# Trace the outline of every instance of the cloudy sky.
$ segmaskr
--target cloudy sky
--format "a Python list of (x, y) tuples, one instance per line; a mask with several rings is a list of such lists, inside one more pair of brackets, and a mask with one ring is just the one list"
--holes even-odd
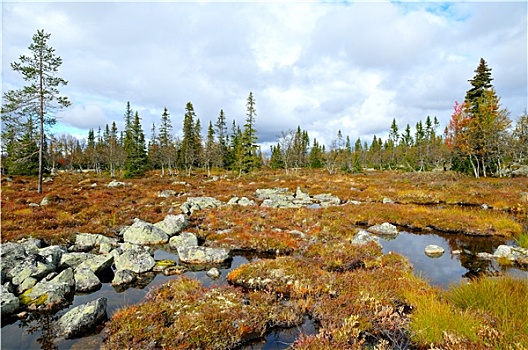
[(484, 57), (492, 71), (495, 89), (514, 120), (527, 109), (527, 2), (299, 2), (155, 2), (60, 2), (32, 3), (3, 1), (2, 6), (2, 92), (25, 85), (20, 76), (11, 70), (9, 64), (28, 52), (27, 48), (38, 28), (52, 34), (49, 43), (64, 60), (58, 74), (70, 83), (60, 91), (72, 100), (72, 106), (62, 112), (55, 133), (67, 132), (79, 137), (85, 137), (89, 128), (97, 129), (115, 121), (121, 131), (127, 101), (139, 112), (145, 132), (149, 138), (152, 123), (158, 123), (164, 107), (169, 108), (175, 133), (180, 133), (186, 102), (191, 101), (205, 131), (210, 119), (214, 124), (222, 108), (230, 125), (233, 120), (243, 126), (246, 111), (245, 104), (250, 90), (254, 94), (257, 109), (256, 126), (261, 143), (275, 142), (280, 133), (300, 126), (320, 142), (330, 144), (340, 130), (354, 141), (358, 138), (370, 142), (373, 135), (385, 137), (394, 117), (402, 132), (408, 122), (412, 126), (429, 115), (438, 117), (442, 130), (449, 120), (454, 102), (463, 100), (480, 59)]

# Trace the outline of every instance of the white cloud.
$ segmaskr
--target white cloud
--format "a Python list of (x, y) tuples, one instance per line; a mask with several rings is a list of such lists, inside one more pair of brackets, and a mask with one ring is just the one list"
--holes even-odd
[(492, 70), (495, 86), (505, 106), (512, 110), (512, 118), (527, 107), (527, 46), (526, 3), (395, 3), (391, 2), (329, 3), (284, 3), (90, 2), (2, 3), (2, 87), (4, 91), (24, 84), (19, 75), (10, 70), (9, 64), (26, 51), (36, 30), (42, 28), (52, 34), (50, 44), (64, 60), (59, 75), (70, 82), (62, 91), (72, 100), (73, 106), (63, 112), (58, 124), (82, 129), (95, 128), (116, 121), (120, 129), (127, 100), (140, 113), (144, 130), (148, 134), (152, 124), (158, 122), (164, 106), (170, 110), (175, 132), (181, 127), (186, 102), (191, 101), (204, 128), (224, 109), (229, 125), (234, 118), (240, 126), (244, 123), (246, 98), (251, 90), (257, 102), (257, 129), (262, 142), (274, 142), (280, 132), (300, 126), (323, 143), (329, 144), (339, 129), (354, 141), (358, 137), (370, 142), (373, 134), (385, 135), (394, 117), (402, 130), (407, 123), (413, 126), (428, 115), (436, 115), (444, 126), (450, 116), (454, 101), (463, 99), (480, 58), (484, 56)]

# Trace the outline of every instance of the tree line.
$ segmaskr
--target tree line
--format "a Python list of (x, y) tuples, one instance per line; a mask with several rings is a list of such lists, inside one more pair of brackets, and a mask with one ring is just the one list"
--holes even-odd
[(383, 169), (401, 169), (409, 171), (425, 171), (435, 169), (451, 169), (476, 176), (503, 175), (509, 166), (528, 163), (528, 117), (526, 111), (513, 124), (507, 109), (503, 108), (492, 84), (491, 70), (481, 58), (463, 102), (455, 102), (454, 110), (448, 125), (442, 131), (437, 118), (428, 116), (411, 127), (408, 123), (402, 130), (394, 118), (389, 126), (387, 139), (375, 136), (369, 141), (358, 138), (354, 143), (340, 131), (327, 147), (311, 137), (299, 126), (294, 130), (281, 131), (277, 136), (278, 142), (267, 152), (262, 152), (258, 144), (258, 133), (256, 129), (256, 102), (252, 92), (247, 96), (245, 124), (239, 125), (233, 120), (229, 126), (224, 110), (220, 111), (215, 123), (209, 122), (205, 132), (191, 102), (186, 103), (180, 137), (176, 137), (169, 110), (165, 107), (158, 123), (151, 124), (151, 138), (147, 142), (139, 114), (127, 103), (124, 112), (124, 130), (119, 131), (115, 122), (96, 130), (90, 129), (86, 138), (79, 140), (70, 135), (52, 136), (45, 128), (55, 123), (54, 113), (61, 108), (69, 106), (69, 100), (59, 95), (58, 87), (68, 82), (55, 76), (62, 61), (47, 44), (50, 35), (39, 29), (29, 49), (34, 56), (20, 56), (19, 61), (11, 64), (13, 70), (19, 72), (29, 84), (20, 89), (6, 92), (3, 97), (2, 114), (2, 169), (6, 174), (39, 175), (39, 191), (41, 191), (42, 172), (48, 169), (93, 169), (99, 173), (106, 172), (113, 176), (133, 177), (141, 176), (150, 169), (159, 169), (163, 175), (183, 171), (190, 175), (194, 169), (201, 168), (210, 173), (211, 169), (225, 169), (241, 174), (265, 167), (275, 169), (324, 168), (331, 172), (361, 172), (368, 168)]

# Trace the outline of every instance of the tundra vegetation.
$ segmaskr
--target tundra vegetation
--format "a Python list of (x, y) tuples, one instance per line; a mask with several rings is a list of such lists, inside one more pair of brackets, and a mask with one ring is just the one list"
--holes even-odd
[[(2, 242), (13, 241), (30, 236), (43, 239), (47, 244), (68, 244), (79, 231), (113, 236), (137, 217), (150, 222), (158, 222), (192, 197), (209, 196), (227, 203), (234, 195), (258, 202), (256, 189), (282, 187), (294, 192), (298, 188), (313, 196), (325, 193), (338, 194), (343, 204), (324, 208), (271, 208), (259, 206), (223, 206), (192, 212), (188, 230), (196, 234), (207, 246), (259, 253), (261, 257), (234, 270), (227, 276), (228, 286), (205, 287), (198, 281), (182, 276), (152, 290), (142, 303), (126, 307), (116, 312), (107, 325), (108, 333), (104, 348), (235, 348), (260, 337), (273, 328), (299, 325), (309, 317), (317, 326), (316, 334), (302, 334), (291, 347), (298, 349), (360, 348), (366, 346), (381, 348), (454, 348), (452, 349), (528, 347), (523, 311), (528, 307), (526, 279), (482, 277), (468, 285), (458, 285), (441, 291), (414, 274), (406, 258), (397, 254), (384, 254), (376, 244), (355, 245), (350, 241), (363, 226), (389, 222), (404, 228), (427, 232), (432, 229), (450, 233), (485, 236), (503, 236), (522, 242), (526, 240), (528, 203), (522, 192), (528, 187), (528, 178), (476, 178), (455, 172), (428, 172), (370, 171), (358, 174), (330, 174), (324, 170), (301, 170), (288, 174), (283, 171), (257, 171), (239, 178), (238, 173), (195, 170), (192, 175), (161, 176), (161, 171), (150, 171), (145, 177), (129, 179), (122, 187), (109, 188), (110, 176), (93, 173), (72, 174), (60, 173), (47, 182), (47, 205), (39, 205), (44, 198), (32, 190), (32, 178), (21, 176), (2, 179)], [(168, 189), (175, 191), (168, 197), (159, 197), (159, 193)]]

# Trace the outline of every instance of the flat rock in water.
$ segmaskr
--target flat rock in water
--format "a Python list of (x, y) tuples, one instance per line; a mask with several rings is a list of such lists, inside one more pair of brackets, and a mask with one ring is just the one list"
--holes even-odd
[(429, 245), (425, 247), (424, 251), (427, 256), (432, 257), (438, 257), (444, 254), (445, 250), (441, 247), (437, 245)]
[(180, 247), (185, 247), (198, 246), (198, 238), (192, 233), (188, 232), (184, 232), (179, 235), (173, 237), (169, 240), (169, 244), (172, 249), (177, 249)]
[(115, 265), (117, 270), (129, 270), (135, 273), (141, 273), (149, 271), (154, 267), (156, 263), (153, 257), (144, 249), (139, 248), (137, 249), (128, 249), (116, 258), (115, 259)]
[(178, 248), (178, 252), (180, 261), (187, 263), (194, 264), (219, 264), (224, 262), (230, 259), (229, 250), (221, 248), (217, 248), (203, 247), (193, 246), (195, 247), (182, 247)]

